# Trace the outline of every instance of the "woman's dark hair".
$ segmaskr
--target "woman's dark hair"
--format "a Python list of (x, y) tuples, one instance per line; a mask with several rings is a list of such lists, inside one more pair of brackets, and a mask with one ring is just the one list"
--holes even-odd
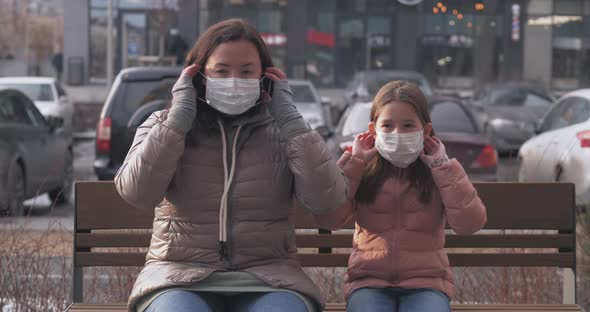
[[(235, 18), (222, 21), (211, 26), (201, 35), (187, 55), (185, 62), (185, 67), (195, 64), (199, 64), (202, 72), (209, 57), (216, 48), (223, 43), (227, 42), (245, 40), (251, 42), (256, 48), (258, 52), (263, 73), (267, 67), (273, 67), (272, 59), (268, 50), (262, 38), (255, 28), (255, 27), (241, 19)], [(216, 120), (223, 115), (203, 101), (205, 97), (205, 86), (203, 82), (203, 75), (197, 74), (193, 79), (193, 83), (196, 89), (198, 95), (197, 102), (197, 117), (190, 132), (187, 137), (187, 143), (197, 143), (196, 138), (198, 132), (211, 134), (216, 131), (217, 127)], [(268, 101), (270, 98), (265, 90), (261, 90), (261, 101)], [(254, 113), (258, 110), (260, 105), (257, 105), (244, 114)]]
[[(382, 185), (388, 178), (393, 177), (409, 180), (410, 184), (409, 186), (417, 189), (420, 194), (420, 200), (424, 203), (430, 202), (434, 185), (430, 169), (419, 158), (407, 168), (400, 168), (393, 165), (377, 153), (374, 158), (370, 161), (368, 168), (363, 177), (355, 196), (356, 200), (363, 203), (373, 203)], [(375, 123), (383, 110), (384, 106), (394, 102), (402, 102), (412, 105), (424, 127), (431, 121), (425, 96), (417, 86), (407, 81), (393, 81), (382, 87), (377, 94), (374, 100), (370, 115), (370, 120)], [(430, 135), (435, 135), (433, 130)]]

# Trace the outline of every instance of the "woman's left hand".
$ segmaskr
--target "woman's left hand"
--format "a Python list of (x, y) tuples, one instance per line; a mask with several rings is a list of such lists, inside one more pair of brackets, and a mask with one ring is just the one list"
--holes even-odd
[(420, 155), (420, 159), (429, 167), (432, 168), (437, 167), (445, 163), (448, 159), (445, 147), (438, 137), (433, 136), (429, 136), (424, 139), (424, 148)]
[(276, 67), (270, 67), (265, 69), (267, 70), (264, 72), (264, 76), (276, 82), (276, 81), (287, 80), (287, 76), (286, 75), (283, 71)]

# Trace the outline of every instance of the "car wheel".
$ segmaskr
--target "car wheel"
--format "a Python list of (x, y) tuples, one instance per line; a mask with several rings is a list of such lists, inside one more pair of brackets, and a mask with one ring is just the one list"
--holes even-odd
[(518, 156), (519, 163), (518, 178), (518, 182), (523, 182), (527, 181), (525, 166), (524, 161), (523, 163), (522, 157)]
[(68, 152), (66, 156), (65, 163), (64, 171), (62, 185), (58, 188), (49, 192), (49, 196), (52, 202), (59, 204), (63, 204), (68, 202), (72, 190), (73, 180), (73, 157), (71, 152)]
[(9, 169), (9, 180), (8, 186), (9, 190), (8, 195), (8, 202), (7, 211), (8, 215), (15, 216), (20, 216), (24, 215), (25, 186), (25, 179), (24, 172), (22, 168), (18, 163), (14, 163)]
[(559, 165), (555, 167), (554, 174), (554, 182), (558, 182), (562, 181), (562, 176), (563, 170), (561, 166)]

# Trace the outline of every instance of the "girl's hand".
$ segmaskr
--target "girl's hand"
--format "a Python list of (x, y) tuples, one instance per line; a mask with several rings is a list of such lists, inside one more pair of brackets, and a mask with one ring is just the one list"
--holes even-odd
[(438, 167), (442, 165), (448, 161), (448, 158), (446, 154), (446, 150), (444, 144), (440, 140), (440, 139), (434, 136), (429, 136), (424, 139), (424, 149), (420, 155), (420, 159), (430, 168)]
[(264, 74), (264, 76), (276, 82), (276, 81), (287, 80), (287, 76), (286, 75), (283, 71), (278, 68), (274, 67), (268, 67), (270, 68), (266, 68), (266, 70)]
[(377, 151), (375, 147), (375, 136), (369, 131), (360, 134), (356, 136), (353, 143), (352, 152), (353, 157), (361, 159), (367, 163), (376, 155)]

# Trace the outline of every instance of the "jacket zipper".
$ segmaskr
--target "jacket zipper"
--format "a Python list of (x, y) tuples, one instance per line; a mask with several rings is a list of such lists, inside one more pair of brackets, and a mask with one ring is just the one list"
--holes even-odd
[(399, 257), (397, 257), (399, 246), (398, 242), (399, 238), (398, 232), (401, 230), (401, 219), (400, 221), (401, 213), (401, 208), (399, 195), (398, 190), (399, 192), (399, 180), (395, 180), (396, 188), (394, 191), (394, 203), (396, 203), (395, 216), (395, 228), (393, 232), (393, 237), (390, 256), (391, 256), (393, 261), (392, 266), (392, 278), (394, 283), (396, 283), (399, 277)]

